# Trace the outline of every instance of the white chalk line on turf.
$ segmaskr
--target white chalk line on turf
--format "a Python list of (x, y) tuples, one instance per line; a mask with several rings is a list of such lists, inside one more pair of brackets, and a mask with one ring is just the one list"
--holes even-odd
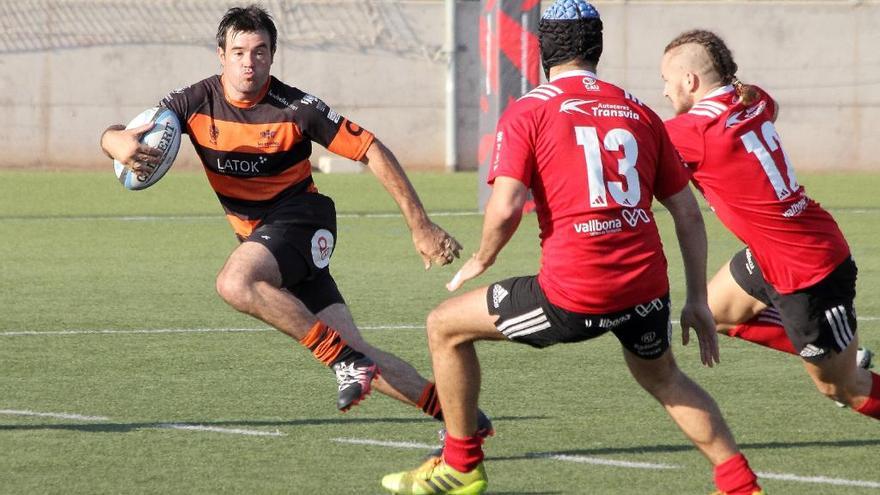
[(665, 464), (614, 460), (588, 456), (553, 454), (545, 454), (536, 457), (568, 462), (572, 462), (616, 467), (646, 469), (678, 469), (682, 466)]
[[(206, 215), (84, 215), (62, 216), (25, 216), (1, 218), (0, 220), (29, 221), (88, 221), (105, 220), (129, 222), (180, 221), (226, 221), (222, 215), (204, 214)], [(401, 213), (397, 212), (371, 213), (337, 213), (337, 218), (360, 218), (369, 219), (374, 218), (378, 219), (403, 217)], [(466, 217), (483, 215), (477, 211), (435, 211), (428, 214), (433, 217)]]
[[(246, 333), (276, 331), (271, 328), (161, 328), (153, 329), (80, 329), (41, 331), (10, 331), (0, 332), (0, 337), (37, 336), (107, 335), (146, 334), (180, 334), (203, 333)], [(367, 325), (357, 327), (361, 330), (371, 331), (376, 330), (424, 330), (426, 326), (418, 324), (389, 324), (387, 325)], [(880, 321), (880, 317), (870, 316), (859, 316), (857, 320), (869, 322)], [(671, 320), (674, 325), (679, 325), (679, 320)]]
[(434, 445), (412, 442), (388, 441), (373, 440), (369, 439), (349, 438), (332, 438), (331, 441), (340, 443), (386, 447), (408, 449), (418, 449), (422, 450), (427, 449), (435, 449), (439, 447), (438, 445)]
[(58, 419), (63, 419), (87, 421), (108, 421), (110, 418), (102, 416), (92, 416), (64, 413), (39, 412), (28, 410), (16, 410), (2, 409), (0, 411), (0, 415), (9, 415), (33, 417), (40, 417)]
[[(193, 329), (177, 328), (167, 328), (163, 329), (134, 329), (128, 330), (98, 329), (94, 330), (84, 329), (59, 330), (55, 331), (16, 331), (0, 332), (0, 337), (35, 336), (58, 336), (81, 335), (111, 335), (142, 334), (179, 334), (202, 333), (245, 333), (277, 331), (270, 328), (197, 328)], [(379, 325), (375, 326), (359, 326), (360, 330), (412, 330), (425, 329), (424, 325)]]
[(274, 431), (268, 431), (241, 429), (237, 428), (224, 428), (194, 424), (181, 424), (171, 423), (169, 424), (165, 424), (157, 425), (157, 428), (183, 430), (200, 431), (229, 434), (235, 434), (253, 436), (271, 436), (276, 437), (285, 436), (287, 435), (276, 430)]
[[(201, 431), (226, 434), (232, 434), (252, 436), (269, 436), (276, 437), (285, 436), (287, 435), (277, 430), (273, 431), (253, 430), (237, 428), (224, 428), (197, 424), (175, 423), (163, 423), (165, 424), (150, 425), (149, 428)], [(110, 421), (111, 418), (103, 416), (93, 416), (65, 413), (40, 412), (28, 410), (20, 410), (0, 409), (0, 415), (6, 415), (60, 419), (84, 421)]]
[(777, 473), (755, 472), (759, 478), (808, 483), (827, 484), (831, 485), (846, 486), (869, 488), (880, 488), (880, 482), (852, 480), (836, 478), (831, 478), (823, 476), (800, 476), (792, 474), (782, 473)]

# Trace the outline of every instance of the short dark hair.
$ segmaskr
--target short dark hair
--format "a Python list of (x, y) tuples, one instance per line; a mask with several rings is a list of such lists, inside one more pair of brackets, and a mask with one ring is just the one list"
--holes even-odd
[(540, 19), (538, 30), (542, 64), (547, 76), (551, 67), (577, 59), (593, 64), (597, 64), (601, 56), (603, 47), (603, 38), (602, 34), (603, 26), (601, 19), (596, 17), (577, 19)]
[(226, 47), (226, 43), (227, 33), (231, 27), (233, 33), (238, 32), (256, 32), (264, 29), (269, 35), (271, 52), (275, 54), (277, 43), (277, 30), (271, 15), (263, 8), (255, 4), (251, 4), (246, 7), (234, 7), (229, 9), (224, 15), (219, 24), (216, 36), (219, 48), (225, 51)]

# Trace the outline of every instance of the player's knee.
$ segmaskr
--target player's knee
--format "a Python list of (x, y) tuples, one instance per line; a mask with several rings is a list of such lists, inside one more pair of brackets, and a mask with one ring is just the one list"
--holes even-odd
[(447, 313), (442, 306), (431, 311), (427, 318), (426, 328), (429, 345), (433, 348), (440, 345), (451, 343), (452, 329)]
[(673, 359), (668, 359), (664, 356), (651, 361), (645, 362), (643, 366), (639, 366), (632, 369), (633, 376), (642, 388), (655, 397), (676, 384), (678, 380), (682, 378), (682, 374)]
[(820, 393), (830, 399), (842, 402), (846, 402), (849, 395), (844, 385), (830, 381), (826, 381), (817, 379), (814, 382), (817, 389)]
[(215, 286), (218, 294), (221, 298), (231, 306), (239, 311), (246, 312), (250, 306), (251, 296), (252, 291), (250, 286), (240, 277), (233, 276), (224, 271), (218, 275)]

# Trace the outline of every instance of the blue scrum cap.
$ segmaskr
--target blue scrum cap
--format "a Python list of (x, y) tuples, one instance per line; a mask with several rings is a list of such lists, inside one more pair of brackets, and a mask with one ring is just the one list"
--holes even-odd
[(557, 0), (542, 14), (542, 19), (551, 20), (574, 20), (596, 18), (600, 18), (599, 14), (595, 7), (584, 0)]

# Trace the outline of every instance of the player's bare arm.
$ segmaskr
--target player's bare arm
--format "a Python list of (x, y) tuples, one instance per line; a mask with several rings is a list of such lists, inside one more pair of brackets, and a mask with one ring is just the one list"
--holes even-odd
[(465, 282), (480, 275), (494, 263), (497, 256), (513, 235), (519, 226), (522, 216), (522, 210), (527, 197), (528, 190), (524, 184), (518, 180), (503, 176), (497, 178), (494, 183), (493, 190), (486, 207), (481, 242), (478, 249), (446, 286), (449, 291), (455, 291)]
[(702, 363), (710, 367), (719, 361), (719, 351), (714, 319), (708, 306), (706, 276), (707, 240), (703, 219), (697, 203), (689, 187), (686, 187), (679, 192), (660, 201), (672, 215), (679, 244), (683, 259), (686, 279), (687, 297), (681, 313), (682, 341), (687, 346), (690, 329), (694, 329), (698, 338)]
[(399, 206), (412, 233), (413, 242), (425, 264), (425, 269), (429, 269), (432, 263), (447, 265), (457, 258), (462, 247), (458, 241), (443, 229), (431, 221), (414, 188), (393, 153), (376, 138), (368, 149), (362, 161), (367, 165)]
[(133, 170), (139, 171), (144, 163), (157, 164), (161, 161), (161, 151), (139, 142), (140, 137), (155, 125), (152, 123), (148, 123), (128, 130), (122, 124), (109, 126), (101, 136), (100, 144), (102, 149), (107, 156), (118, 161)]

